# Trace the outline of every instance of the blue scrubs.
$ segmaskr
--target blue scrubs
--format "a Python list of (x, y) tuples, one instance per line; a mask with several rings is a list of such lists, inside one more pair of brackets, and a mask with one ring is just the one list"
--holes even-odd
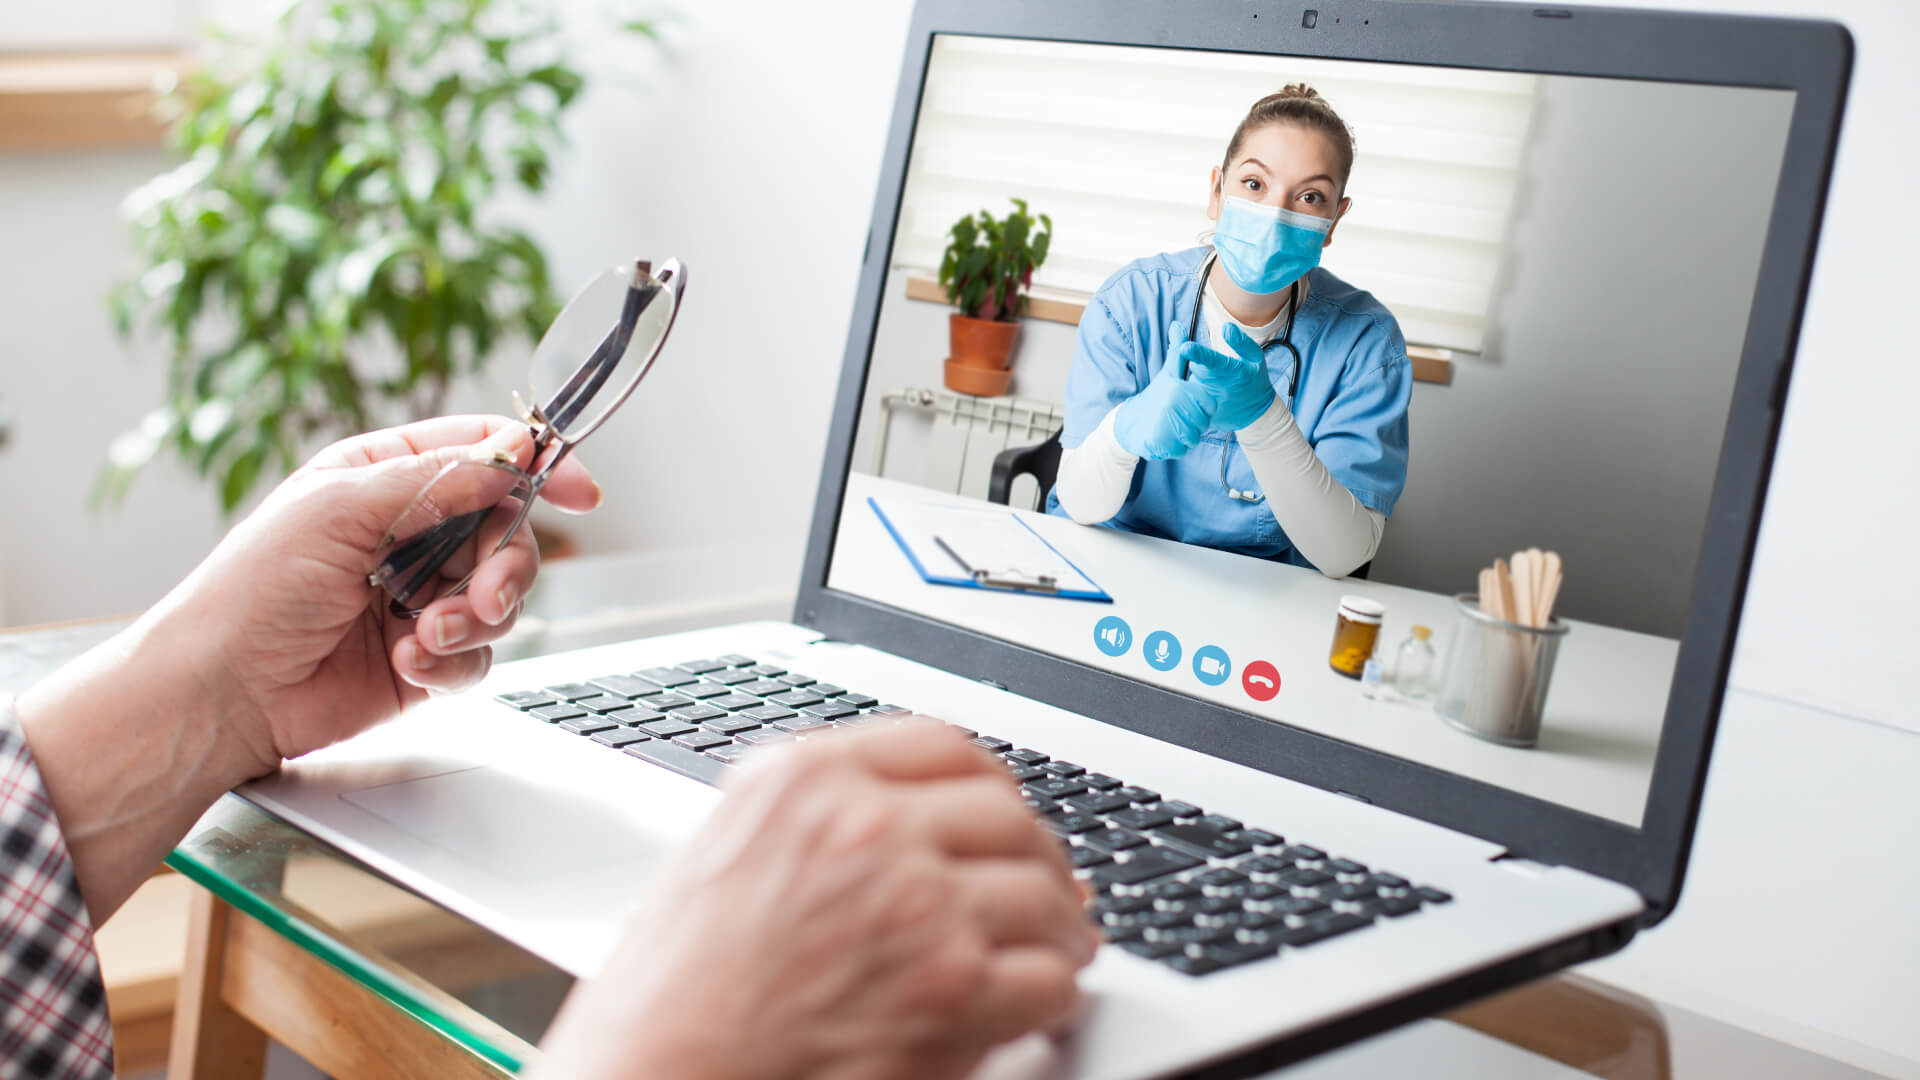
[[(1407, 411), (1413, 378), (1397, 320), (1372, 296), (1318, 267), (1309, 272), (1310, 294), (1296, 315), (1291, 339), (1302, 360), (1297, 395), (1291, 405), (1296, 422), (1332, 475), (1364, 505), (1389, 517), (1405, 484), (1408, 449)], [(1077, 448), (1115, 406), (1141, 392), (1168, 358), (1170, 325), (1188, 325), (1198, 293), (1197, 271), (1210, 248), (1203, 247), (1136, 260), (1110, 277), (1086, 306), (1067, 383), (1062, 446)], [(1105, 526), (1306, 566), (1277, 522), (1268, 500), (1250, 503), (1230, 498), (1221, 483), (1221, 454), (1228, 455), (1228, 481), (1237, 490), (1258, 490), (1250, 466), (1229, 434), (1213, 430), (1183, 458), (1139, 463), (1127, 502)], [(1270, 379), (1284, 400), (1293, 358), (1277, 339), (1265, 349)], [(1204, 318), (1195, 333), (1202, 345), (1225, 350), (1209, 341)], [(1047, 512), (1064, 516), (1056, 493), (1048, 493)]]

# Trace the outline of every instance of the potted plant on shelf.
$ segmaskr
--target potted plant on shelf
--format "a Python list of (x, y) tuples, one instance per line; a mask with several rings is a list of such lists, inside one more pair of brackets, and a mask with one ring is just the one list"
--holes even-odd
[[(223, 512), (235, 511), (270, 470), (291, 471), (317, 441), (442, 412), (454, 378), (479, 372), (500, 346), (536, 340), (558, 308), (545, 255), (531, 235), (503, 221), (495, 197), (501, 189), (543, 190), (564, 115), (583, 87), (584, 77), (565, 62), (562, 31), (544, 5), (528, 0), (308, 0), (291, 5), (262, 41), (214, 41), (214, 54), (161, 102), (184, 163), (135, 190), (125, 204), (139, 266), (112, 292), (112, 307), (123, 338), (150, 320), (170, 347), (166, 400), (111, 445), (95, 489), (95, 502), (118, 502), (142, 467), (167, 451), (215, 486)], [(625, 29), (651, 38), (653, 24), (633, 20)]]
[(945, 365), (945, 384), (958, 392), (984, 396), (1004, 395), (1010, 383), (1013, 346), (1033, 272), (1046, 261), (1053, 226), (1047, 214), (1030, 215), (1026, 201), (1012, 197), (1015, 210), (999, 220), (985, 210), (961, 218), (952, 226), (939, 270), (939, 280), (957, 311), (949, 316), (950, 353)]

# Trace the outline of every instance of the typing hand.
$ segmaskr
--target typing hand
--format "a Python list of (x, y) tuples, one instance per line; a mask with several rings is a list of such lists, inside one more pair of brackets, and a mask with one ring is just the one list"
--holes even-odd
[(1097, 944), (1060, 845), (1037, 825), (1002, 768), (944, 726), (922, 722), (900, 728), (831, 734), (752, 760), (698, 836), (654, 889), (599, 978), (578, 986), (549, 1034), (538, 1076), (574, 1080), (667, 1075), (757, 1080), (809, 1077), (962, 1077), (998, 1043), (1065, 1023), (1076, 1003), (1075, 972), (1092, 958)]
[(1199, 443), (1212, 423), (1219, 403), (1217, 391), (1191, 377), (1182, 379), (1181, 351), (1196, 347), (1186, 340), (1184, 328), (1176, 322), (1170, 329), (1171, 349), (1164, 363), (1145, 389), (1120, 405), (1115, 412), (1114, 433), (1124, 450), (1145, 460), (1165, 460), (1182, 456)]
[(1271, 406), (1277, 396), (1268, 374), (1263, 350), (1235, 324), (1227, 323), (1223, 335), (1232, 354), (1221, 353), (1188, 340), (1177, 347), (1176, 360), (1191, 364), (1191, 376), (1212, 393), (1219, 403), (1212, 417), (1212, 426), (1219, 430), (1231, 432), (1240, 430), (1260, 418)]

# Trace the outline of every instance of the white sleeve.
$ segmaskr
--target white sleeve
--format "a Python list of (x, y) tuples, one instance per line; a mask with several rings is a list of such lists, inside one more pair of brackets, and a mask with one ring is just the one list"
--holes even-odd
[(1055, 491), (1062, 508), (1073, 521), (1084, 525), (1096, 525), (1111, 519), (1125, 504), (1139, 458), (1121, 447), (1113, 430), (1116, 407), (1110, 410), (1078, 448), (1063, 449), (1057, 471)]
[(1365, 506), (1330, 473), (1299, 428), (1285, 404), (1277, 395), (1273, 405), (1258, 419), (1235, 436), (1274, 515), (1300, 554), (1327, 577), (1342, 577), (1368, 562), (1376, 553), (1384, 531), (1385, 516)]

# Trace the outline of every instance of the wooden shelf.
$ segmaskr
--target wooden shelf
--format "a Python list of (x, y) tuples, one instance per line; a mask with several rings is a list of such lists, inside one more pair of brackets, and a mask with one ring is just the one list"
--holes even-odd
[(156, 80), (188, 65), (187, 55), (177, 50), (0, 56), (0, 150), (24, 150), (157, 147), (162, 143), (166, 129), (151, 113)]
[[(1091, 294), (1059, 289), (1036, 288), (1029, 295), (1025, 317), (1077, 326)], [(1445, 385), (1450, 382), (1453, 351), (1427, 346), (1408, 346), (1414, 380)], [(946, 293), (934, 274), (923, 271), (911, 271), (906, 278), (906, 295), (909, 299), (946, 304)]]

